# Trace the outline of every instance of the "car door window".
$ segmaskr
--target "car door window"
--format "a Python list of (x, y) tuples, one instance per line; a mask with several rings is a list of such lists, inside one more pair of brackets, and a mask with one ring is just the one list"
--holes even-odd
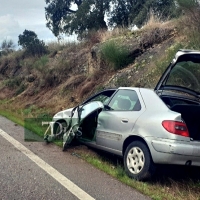
[(141, 110), (141, 105), (137, 94), (136, 91), (132, 90), (119, 90), (115, 95), (110, 102), (108, 106), (109, 106), (111, 110), (120, 111), (137, 111)]
[(103, 94), (102, 94), (98, 96), (97, 96), (90, 101), (90, 102), (93, 101), (99, 101), (103, 103), (107, 102), (108, 101), (110, 97)]
[(99, 101), (103, 103), (104, 105), (108, 103), (110, 98), (115, 91), (116, 90), (107, 90), (109, 91), (105, 91), (92, 97), (83, 103), (84, 104), (95, 101)]

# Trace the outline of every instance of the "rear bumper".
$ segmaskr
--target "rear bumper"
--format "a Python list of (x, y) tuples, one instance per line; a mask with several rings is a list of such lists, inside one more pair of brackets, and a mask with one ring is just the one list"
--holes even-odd
[(152, 156), (152, 158), (155, 163), (166, 164), (170, 164), (189, 165), (200, 166), (200, 142), (196, 142), (190, 141), (186, 142), (162, 139), (158, 140), (152, 139), (154, 140), (149, 141), (150, 143), (149, 145), (151, 146), (150, 149)]

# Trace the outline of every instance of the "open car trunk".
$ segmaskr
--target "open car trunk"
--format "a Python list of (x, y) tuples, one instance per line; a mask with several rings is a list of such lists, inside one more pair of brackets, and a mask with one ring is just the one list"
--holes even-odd
[[(200, 141), (200, 105), (197, 103), (186, 100), (180, 99), (173, 97), (162, 96), (161, 98), (170, 109), (171, 110), (180, 113), (183, 120), (186, 123), (190, 136), (193, 140), (197, 140)], [(170, 104), (169, 102), (170, 100)]]
[(180, 113), (184, 122), (186, 123), (191, 139), (200, 141), (200, 52), (191, 50), (179, 50), (175, 56), (175, 57), (160, 79), (155, 89), (155, 91), (169, 108), (173, 111)]

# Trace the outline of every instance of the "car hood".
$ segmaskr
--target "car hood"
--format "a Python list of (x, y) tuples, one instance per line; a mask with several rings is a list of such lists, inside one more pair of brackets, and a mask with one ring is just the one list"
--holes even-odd
[(189, 94), (199, 98), (200, 92), (200, 51), (188, 50), (179, 50), (170, 64), (161, 77), (155, 88), (156, 93), (157, 92), (162, 91), (173, 90)]
[(60, 119), (68, 119), (72, 117), (74, 118), (78, 118), (81, 117), (83, 119), (89, 115), (91, 113), (97, 110), (105, 108), (101, 101), (92, 101), (94, 102), (89, 102), (89, 103), (72, 108), (61, 111), (57, 113), (53, 116), (53, 121), (56, 121)]
[(71, 113), (73, 109), (74, 108), (71, 108), (64, 110), (57, 113), (53, 116), (53, 121), (56, 121), (60, 119), (70, 118), (71, 117)]

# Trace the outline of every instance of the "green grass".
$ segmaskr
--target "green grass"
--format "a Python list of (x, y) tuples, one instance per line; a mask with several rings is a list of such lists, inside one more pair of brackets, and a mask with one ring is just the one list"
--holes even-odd
[(6, 110), (1, 110), (0, 108), (0, 115), (1, 115), (9, 119), (19, 125), (24, 126), (24, 121), (15, 114), (7, 110), (5, 111)]
[[(19, 125), (23, 126), (25, 129), (25, 133), (24, 138), (27, 140), (33, 140), (30, 138), (35, 138), (36, 142), (38, 140), (43, 141), (43, 137), (46, 130), (48, 126), (47, 125), (43, 126), (42, 127), (42, 122), (48, 122), (52, 120), (52, 118), (48, 113), (44, 113), (43, 110), (39, 109), (34, 105), (32, 105), (29, 107), (25, 109), (21, 110), (14, 110), (16, 111), (10, 110), (9, 104), (10, 105), (11, 105), (11, 101), (1, 100), (3, 101), (0, 101), (0, 115), (1, 115), (9, 119)], [(2, 106), (3, 108), (2, 110), (1, 108)], [(40, 136), (40, 138), (38, 137), (36, 136)], [(33, 113), (35, 114), (30, 114)]]

